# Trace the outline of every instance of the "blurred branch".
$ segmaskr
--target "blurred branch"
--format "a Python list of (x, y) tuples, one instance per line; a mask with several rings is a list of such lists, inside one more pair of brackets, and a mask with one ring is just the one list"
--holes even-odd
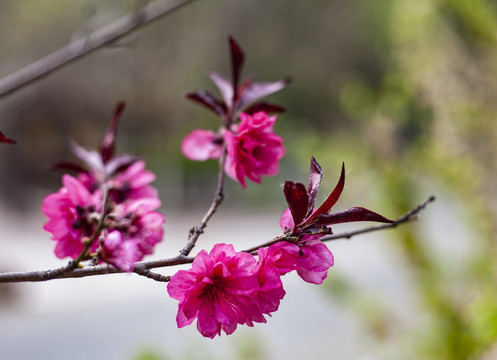
[(216, 192), (210, 207), (202, 219), (200, 224), (194, 227), (190, 230), (189, 237), (187, 243), (184, 248), (180, 252), (180, 254), (187, 257), (195, 245), (198, 238), (204, 231), (206, 227), (208, 222), (222, 202), (224, 198), (224, 170), (226, 158), (226, 143), (223, 143), (223, 149), (222, 154), (220, 160), (220, 168), (218, 178), (218, 182)]
[(173, 11), (194, 0), (178, 0), (174, 1), (166, 0), (158, 0), (131, 13), (96, 31), (80, 39), (74, 41), (54, 52), (1, 79), (0, 80), (0, 98), (8, 95), (40, 79), (49, 75), (53, 72), (95, 51), (104, 46), (109, 45), (119, 39)]
[(419, 205), (415, 208), (409, 211), (397, 219), (392, 223), (383, 224), (355, 231), (347, 232), (339, 234), (334, 234), (325, 236), (321, 238), (321, 241), (328, 241), (340, 239), (349, 239), (354, 236), (375, 231), (383, 230), (396, 227), (401, 224), (412, 221), (417, 220), (417, 214), (423, 210), (424, 210), (427, 205), (436, 200), (435, 196), (430, 196), (425, 202)]
[[(396, 227), (401, 224), (412, 221), (417, 220), (417, 214), (426, 208), (427, 205), (436, 200), (435, 196), (430, 196), (426, 201), (415, 208), (409, 211), (397, 219), (392, 223), (383, 224), (349, 232), (327, 235), (320, 238), (321, 241), (328, 241), (342, 239), (349, 239), (354, 236), (362, 234)], [(298, 241), (298, 238), (287, 236), (289, 235), (282, 234), (263, 244), (244, 250), (244, 252), (255, 254), (257, 250), (262, 247), (266, 247), (283, 240), (293, 242)]]
[[(70, 270), (66, 267), (60, 269), (28, 272), (10, 272), (0, 273), (0, 283), (15, 282), (40, 282), (54, 279), (67, 278), (77, 278), (98, 275), (102, 275), (120, 273), (124, 272), (110, 265), (96, 265)], [(184, 264), (192, 263), (195, 258), (186, 256), (182, 254), (172, 258), (149, 261), (144, 261), (136, 263), (133, 272), (160, 282), (168, 282), (171, 277), (152, 272), (150, 269), (166, 267)], [(339, 239), (349, 239), (354, 236), (370, 232), (392, 228), (397, 226), (417, 219), (417, 214), (426, 208), (427, 205), (436, 199), (433, 195), (423, 203), (397, 219), (394, 223), (381, 225), (350, 232), (333, 235), (329, 235), (321, 238), (322, 241), (327, 241)], [(215, 211), (219, 204), (216, 199), (220, 188), (222, 194), (222, 182), (221, 182), (211, 207), (204, 217), (199, 227), (194, 228), (195, 229), (196, 239), (203, 232), (197, 229), (200, 227), (205, 228), (208, 219)], [(258, 248), (265, 247), (282, 240), (292, 240), (283, 235), (282, 234), (270, 241), (244, 251), (251, 253), (257, 251)]]

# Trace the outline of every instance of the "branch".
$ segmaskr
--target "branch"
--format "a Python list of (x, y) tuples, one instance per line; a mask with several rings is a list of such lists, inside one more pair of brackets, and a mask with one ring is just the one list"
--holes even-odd
[[(67, 266), (59, 269), (24, 272), (8, 272), (0, 273), (0, 283), (23, 282), (41, 282), (55, 279), (72, 278), (78, 278), (90, 276), (123, 273), (125, 272), (111, 265), (103, 264), (102, 265), (90, 266), (76, 269), (66, 272)], [(134, 272), (141, 275), (160, 281), (168, 281), (169, 277), (151, 272), (150, 269), (155, 268), (187, 264), (193, 262), (193, 258), (181, 256), (180, 255), (169, 259), (165, 259), (143, 262), (139, 262), (135, 264)]]
[(419, 205), (415, 208), (409, 211), (405, 214), (398, 218), (394, 223), (390, 223), (384, 224), (379, 225), (354, 231), (337, 234), (327, 235), (319, 239), (322, 241), (328, 241), (340, 239), (349, 239), (354, 236), (375, 231), (383, 230), (396, 227), (401, 224), (408, 222), (417, 220), (417, 214), (426, 208), (426, 206), (435, 201), (435, 196), (430, 196), (425, 202)]
[(138, 29), (167, 14), (187, 3), (193, 0), (160, 1), (159, 0), (138, 10), (134, 13), (125, 16), (85, 37), (72, 42), (56, 51), (5, 77), (0, 80), (0, 98), (8, 95), (22, 88), (83, 57), (104, 46), (116, 41)]
[[(24, 272), (10, 272), (0, 273), (0, 283), (15, 282), (40, 282), (54, 279), (69, 278), (77, 278), (90, 276), (123, 273), (123, 271), (112, 266), (104, 264), (104, 265), (89, 266), (82, 268), (67, 271), (67, 267), (51, 270)], [(428, 205), (436, 199), (433, 195), (423, 203), (397, 219), (394, 223), (375, 226), (355, 231), (332, 235), (325, 236), (320, 239), (323, 241), (328, 241), (340, 239), (349, 239), (357, 235), (366, 233), (395, 227), (401, 224), (416, 220), (418, 214)], [(157, 281), (166, 282), (171, 278), (151, 271), (149, 269), (166, 267), (184, 264), (192, 263), (194, 258), (180, 254), (174, 258), (137, 262), (133, 271), (138, 274), (152, 279)], [(279, 235), (270, 241), (255, 247), (243, 251), (253, 253), (259, 248), (268, 246), (280, 241), (292, 241), (293, 239), (283, 235)], [(203, 229), (206, 225), (206, 222), (215, 211), (219, 204), (214, 200), (212, 205), (199, 226), (193, 229), (198, 229), (204, 224)], [(222, 181), (218, 187), (222, 191)], [(198, 232), (197, 238), (202, 232)]]
[(225, 178), (224, 168), (226, 157), (226, 143), (223, 143), (223, 149), (222, 154), (220, 160), (220, 167), (218, 177), (218, 182), (216, 192), (210, 207), (202, 219), (199, 225), (195, 226), (190, 229), (189, 237), (186, 246), (179, 252), (183, 256), (188, 256), (195, 245), (198, 238), (204, 231), (210, 218), (212, 217), (224, 199), (224, 176)]
[[(426, 208), (428, 204), (436, 200), (435, 196), (430, 196), (426, 201), (415, 208), (409, 211), (397, 219), (392, 223), (378, 225), (354, 231), (337, 234), (327, 235), (320, 238), (321, 241), (328, 241), (340, 239), (349, 239), (357, 235), (396, 227), (401, 224), (412, 221), (417, 220), (417, 214)], [(293, 242), (299, 239), (282, 234), (263, 244), (244, 250), (244, 252), (255, 253), (260, 247), (266, 247), (283, 240)]]

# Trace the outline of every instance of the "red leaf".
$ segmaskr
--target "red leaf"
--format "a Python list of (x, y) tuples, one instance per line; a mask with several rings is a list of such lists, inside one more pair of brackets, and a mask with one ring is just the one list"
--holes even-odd
[(287, 78), (282, 80), (274, 82), (253, 82), (248, 84), (239, 95), (239, 101), (237, 102), (235, 111), (238, 111), (248, 105), (264, 97), (274, 93), (282, 89), (287, 86), (291, 79)]
[(226, 105), (209, 92), (205, 91), (197, 91), (186, 94), (187, 98), (206, 107), (218, 115), (222, 117), (226, 114)]
[(82, 147), (78, 144), (73, 141), (70, 142), (70, 147), (75, 156), (77, 157), (87, 165), (89, 169), (94, 170), (98, 173), (103, 173), (104, 169), (104, 165), (100, 154), (95, 151), (89, 151)]
[(262, 111), (263, 111), (270, 114), (273, 113), (282, 113), (286, 111), (287, 110), (279, 105), (265, 102), (260, 102), (250, 106), (250, 107), (242, 111), (247, 114), (251, 115), (257, 112)]
[(284, 194), (293, 218), (295, 226), (296, 226), (302, 222), (306, 214), (307, 210), (308, 199), (306, 190), (304, 185), (300, 183), (294, 183), (291, 181), (286, 181), (284, 187)]
[(107, 176), (109, 177), (116, 174), (117, 173), (124, 170), (138, 160), (139, 159), (135, 156), (126, 154), (122, 154), (112, 158), (109, 162), (105, 164), (105, 171)]
[(236, 98), (236, 93), (238, 86), (240, 80), (241, 70), (244, 64), (245, 56), (239, 46), (234, 39), (230, 36), (229, 38), (231, 58), (232, 72), (232, 82), (233, 86), (231, 87), (235, 90), (235, 94), (233, 94), (233, 98)]
[(360, 221), (369, 221), (387, 223), (394, 223), (394, 221), (388, 219), (383, 216), (362, 207), (354, 207), (347, 210), (341, 212), (330, 214), (322, 214), (317, 217), (313, 225), (318, 227), (331, 225), (341, 223), (353, 222)]
[(120, 118), (125, 108), (125, 102), (119, 102), (116, 106), (114, 111), (114, 115), (110, 127), (105, 135), (100, 148), (101, 153), (103, 162), (105, 163), (114, 155), (115, 149), (115, 142), (117, 131), (118, 126)]
[(311, 222), (314, 219), (319, 215), (328, 213), (338, 200), (343, 190), (345, 181), (345, 171), (344, 164), (342, 164), (342, 168), (340, 177), (338, 182), (336, 186), (332, 192), (322, 205), (318, 209), (309, 219), (307, 222)]
[(209, 72), (207, 75), (214, 83), (219, 90), (223, 98), (225, 103), (228, 108), (231, 108), (233, 103), (233, 88), (231, 83), (226, 79), (217, 73), (215, 72)]
[(308, 199), (307, 216), (311, 215), (312, 211), (313, 211), (315, 202), (320, 184), (322, 177), (322, 170), (319, 164), (312, 155), (311, 160), (309, 180), (307, 191)]
[(70, 162), (61, 162), (53, 165), (51, 169), (54, 170), (60, 170), (66, 172), (66, 171), (81, 172), (88, 172), (88, 170), (84, 167), (76, 163)]
[(16, 141), (7, 137), (0, 131), (0, 142), (5, 143), (11, 144), (15, 144), (16, 142)]

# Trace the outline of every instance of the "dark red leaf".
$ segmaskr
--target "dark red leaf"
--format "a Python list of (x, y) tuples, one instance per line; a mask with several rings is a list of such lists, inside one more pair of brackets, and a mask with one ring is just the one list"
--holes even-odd
[(233, 88), (231, 83), (226, 79), (217, 73), (215, 72), (209, 72), (207, 75), (214, 83), (219, 90), (223, 98), (225, 103), (228, 108), (231, 108), (233, 103)]
[(236, 98), (236, 90), (238, 86), (240, 80), (241, 70), (243, 66), (245, 58), (244, 54), (234, 39), (230, 35), (229, 40), (231, 57), (232, 73), (232, 82), (233, 86), (231, 87), (235, 90), (235, 94), (233, 94), (233, 98)]
[(124, 154), (112, 158), (105, 166), (105, 171), (107, 176), (111, 176), (116, 174), (116, 173), (124, 170), (138, 160), (139, 159), (135, 156)]
[(304, 218), (306, 214), (307, 210), (308, 199), (306, 190), (304, 185), (300, 183), (294, 183), (291, 181), (286, 181), (284, 187), (284, 194), (293, 218), (295, 226), (301, 223)]
[(84, 167), (79, 164), (71, 162), (61, 162), (53, 165), (51, 169), (54, 170), (67, 171), (78, 172), (88, 172), (88, 170)]
[(238, 103), (243, 93), (248, 86), (252, 83), (256, 76), (256, 73), (252, 73), (245, 77), (241, 84), (240, 84), (236, 90), (236, 96), (233, 101), (235, 105), (232, 107), (236, 108), (234, 111), (239, 111), (242, 107), (238, 105)]
[(110, 127), (105, 135), (100, 148), (102, 159), (105, 164), (114, 154), (115, 150), (115, 142), (117, 130), (120, 118), (125, 108), (125, 102), (119, 102), (116, 106), (114, 112), (113, 118)]
[(16, 142), (16, 141), (7, 137), (0, 131), (0, 142), (2, 143), (15, 144)]
[(219, 116), (224, 116), (226, 113), (226, 105), (209, 92), (205, 91), (197, 91), (186, 94), (187, 98), (206, 107), (215, 113)]
[(317, 217), (316, 218), (313, 224), (318, 227), (331, 225), (341, 223), (353, 222), (360, 221), (369, 221), (387, 223), (395, 223), (391, 220), (370, 210), (360, 207), (354, 207), (347, 210), (341, 212), (330, 214), (322, 214)]
[(86, 164), (89, 169), (97, 171), (99, 173), (103, 173), (104, 169), (104, 165), (100, 154), (95, 151), (89, 151), (85, 149), (78, 144), (73, 141), (70, 142), (70, 147), (75, 156), (79, 158), (84, 164)]
[(274, 93), (282, 89), (287, 86), (291, 79), (287, 78), (282, 80), (274, 82), (253, 82), (247, 85), (239, 95), (239, 101), (237, 102), (235, 111), (239, 111), (239, 110), (260, 99), (264, 97)]
[(265, 102), (260, 102), (250, 106), (250, 107), (242, 111), (250, 115), (260, 111), (263, 111), (270, 114), (273, 113), (282, 113), (286, 111), (287, 110), (279, 105)]
[(336, 186), (332, 192), (322, 205), (318, 209), (309, 219), (308, 222), (310, 222), (314, 219), (319, 215), (323, 214), (327, 214), (336, 203), (338, 200), (343, 190), (345, 182), (345, 171), (344, 164), (342, 164), (342, 168), (340, 177), (338, 182)]
[(315, 202), (319, 188), (322, 177), (322, 171), (321, 167), (314, 157), (312, 155), (311, 160), (309, 180), (307, 191), (308, 199), (307, 216), (311, 215), (312, 211), (313, 211)]

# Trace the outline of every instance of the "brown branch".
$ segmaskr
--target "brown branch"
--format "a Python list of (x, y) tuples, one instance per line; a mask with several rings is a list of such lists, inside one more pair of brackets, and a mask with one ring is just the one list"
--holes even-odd
[(188, 240), (184, 248), (179, 252), (183, 256), (188, 256), (195, 245), (198, 238), (204, 231), (210, 219), (214, 214), (224, 199), (224, 179), (225, 177), (224, 168), (226, 157), (226, 145), (224, 142), (222, 154), (220, 160), (220, 167), (218, 177), (218, 182), (216, 191), (211, 205), (199, 224), (191, 228), (190, 231)]
[[(90, 276), (123, 273), (125, 272), (110, 265), (104, 265), (88, 266), (86, 267), (67, 271), (66, 267), (58, 269), (50, 270), (26, 272), (12, 272), (0, 273), (0, 283), (15, 282), (40, 282), (54, 279), (69, 278), (77, 278)], [(384, 224), (355, 231), (321, 237), (321, 241), (328, 241), (340, 239), (349, 239), (357, 235), (375, 231), (388, 229), (417, 219), (417, 215), (430, 203), (434, 201), (435, 197), (431, 196), (428, 200), (397, 219), (394, 223), (388, 224)], [(181, 254), (173, 258), (139, 262), (135, 264), (134, 272), (157, 281), (166, 282), (171, 278), (151, 271), (149, 269), (159, 268), (191, 263), (193, 262), (194, 258), (185, 256)], [(279, 235), (270, 241), (250, 249), (245, 250), (245, 252), (254, 253), (258, 248), (265, 247), (280, 241), (292, 241), (294, 239), (284, 235)], [(198, 232), (197, 239), (200, 234)]]
[(109, 45), (134, 31), (171, 12), (192, 0), (163, 1), (159, 0), (152, 3), (137, 10), (135, 13), (129, 14), (102, 28), (80, 39), (74, 41), (54, 52), (1, 79), (0, 80), (0, 98), (8, 95), (22, 88), (87, 55), (104, 46)]
[(319, 239), (322, 241), (328, 241), (340, 239), (349, 239), (354, 236), (362, 234), (396, 227), (401, 224), (412, 221), (417, 220), (417, 214), (426, 208), (431, 202), (435, 201), (435, 196), (430, 196), (425, 202), (419, 205), (415, 208), (409, 211), (397, 219), (392, 223), (383, 224), (362, 229), (354, 231), (337, 234), (328, 235)]
[[(378, 225), (354, 231), (341, 233), (337, 234), (327, 235), (320, 238), (321, 241), (328, 241), (340, 239), (349, 239), (354, 236), (375, 231), (383, 230), (396, 227), (401, 224), (412, 221), (417, 220), (417, 214), (426, 208), (427, 205), (437, 199), (433, 196), (430, 196), (426, 201), (415, 208), (409, 211), (397, 219), (392, 223)], [(246, 252), (254, 254), (259, 248), (269, 246), (280, 241), (286, 241), (295, 242), (296, 238), (285, 234), (282, 234), (263, 244), (244, 250)]]
[[(90, 276), (123, 273), (125, 272), (111, 265), (103, 264), (102, 265), (90, 266), (67, 271), (67, 266), (59, 269), (24, 272), (8, 272), (0, 273), (0, 283), (17, 282), (41, 282), (55, 279), (72, 278), (78, 278)], [(140, 275), (148, 277), (158, 281), (168, 281), (170, 277), (151, 272), (150, 269), (155, 268), (179, 265), (180, 264), (187, 264), (193, 262), (193, 258), (183, 256), (179, 255), (174, 258), (143, 262), (139, 262), (135, 264), (134, 272)]]

